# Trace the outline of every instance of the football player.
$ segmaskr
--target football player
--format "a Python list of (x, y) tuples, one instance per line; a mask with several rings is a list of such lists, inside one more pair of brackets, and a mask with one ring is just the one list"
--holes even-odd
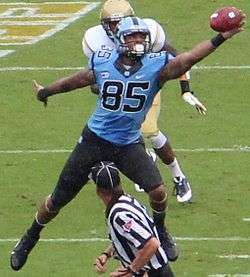
[[(114, 162), (119, 170), (134, 182), (139, 183), (148, 194), (153, 213), (153, 219), (157, 229), (161, 245), (170, 261), (175, 261), (178, 257), (178, 251), (174, 242), (166, 229), (165, 224), (167, 201), (167, 192), (159, 171), (146, 152), (141, 138), (140, 127), (160, 88), (168, 81), (179, 77), (201, 60), (212, 53), (224, 42), (243, 30), (244, 16), (240, 25), (234, 29), (218, 34), (210, 40), (203, 41), (192, 49), (175, 57), (164, 51), (157, 53), (149, 53), (150, 47), (150, 33), (146, 24), (141, 19), (134, 17), (123, 18), (119, 24), (117, 36), (119, 43), (119, 48), (112, 50), (101, 50), (93, 54), (88, 67), (72, 75), (56, 81), (46, 87), (34, 82), (35, 90), (37, 99), (46, 105), (48, 98), (60, 93), (64, 93), (92, 85), (96, 83), (101, 91), (96, 104), (96, 109), (92, 114), (83, 130), (79, 140), (63, 168), (53, 191), (42, 203), (31, 226), (25, 233), (15, 247), (11, 254), (11, 266), (13, 270), (20, 270), (26, 262), (28, 256), (39, 240), (41, 232), (46, 225), (59, 214), (60, 210), (70, 202), (88, 182), (91, 169), (96, 163), (106, 160)], [(140, 81), (137, 76), (141, 76)]]
[[(156, 95), (153, 104), (146, 117), (141, 129), (142, 133), (145, 138), (149, 139), (155, 152), (162, 161), (170, 169), (175, 187), (176, 196), (178, 202), (186, 202), (191, 200), (192, 194), (190, 185), (177, 160), (169, 141), (168, 137), (163, 134), (159, 129), (157, 123), (160, 112), (161, 100), (160, 91)], [(107, 0), (102, 7), (100, 15), (101, 24), (90, 28), (85, 32), (82, 43), (84, 53), (89, 59), (93, 53), (101, 49), (115, 48), (115, 37), (116, 27), (121, 18), (134, 15), (134, 11), (133, 9), (127, 0)], [(151, 51), (154, 52), (167, 51), (174, 55), (177, 54), (175, 50), (168, 42), (163, 29), (159, 23), (152, 19), (143, 19), (147, 26), (150, 32), (151, 42)], [(190, 90), (189, 85), (189, 72), (180, 77), (180, 81), (181, 91), (183, 99), (196, 108), (201, 114), (205, 114), (206, 109), (193, 94)], [(138, 191), (144, 191), (136, 183), (134, 188)], [(148, 151), (152, 158), (155, 160), (154, 154)], [(93, 86), (92, 91), (99, 93)]]

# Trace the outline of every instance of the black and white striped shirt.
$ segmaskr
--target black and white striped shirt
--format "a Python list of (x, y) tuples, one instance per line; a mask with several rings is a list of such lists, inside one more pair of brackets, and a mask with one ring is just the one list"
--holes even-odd
[[(108, 225), (110, 234), (110, 238), (120, 260), (125, 267), (131, 264), (135, 257), (137, 252), (144, 247), (147, 242), (153, 237), (158, 238), (158, 234), (156, 228), (152, 219), (148, 214), (145, 207), (136, 200), (128, 195), (122, 195), (118, 200), (112, 207), (109, 213), (108, 218)], [(167, 263), (167, 258), (165, 252), (160, 246), (155, 254), (144, 268), (145, 270), (156, 269), (160, 268)]]

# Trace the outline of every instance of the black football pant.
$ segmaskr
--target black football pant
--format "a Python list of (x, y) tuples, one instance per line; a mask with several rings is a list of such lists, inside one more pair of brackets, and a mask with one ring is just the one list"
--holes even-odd
[(159, 171), (153, 161), (147, 154), (145, 150), (145, 146), (142, 140), (140, 142), (123, 146), (119, 146), (100, 138), (87, 127), (86, 126), (75, 148), (68, 159), (61, 173), (54, 191), (51, 197), (55, 208), (59, 209), (64, 206), (74, 198), (81, 189), (89, 180), (88, 176), (93, 166), (100, 161), (110, 161), (114, 162), (120, 171), (131, 180), (135, 183), (140, 184), (141, 187), (147, 192), (151, 191), (163, 183)]

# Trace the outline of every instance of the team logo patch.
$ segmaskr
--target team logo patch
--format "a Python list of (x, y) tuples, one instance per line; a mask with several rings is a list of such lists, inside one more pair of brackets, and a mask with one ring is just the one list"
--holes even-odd
[(133, 225), (133, 221), (131, 220), (127, 222), (122, 226), (125, 232), (130, 232)]
[[(83, 1), (73, 2), (47, 2), (45, 1), (40, 3), (24, 3), (20, 2), (12, 3), (0, 3), (0, 57), (14, 52), (10, 46), (14, 46), (35, 44), (37, 42), (47, 38), (64, 29), (78, 19), (84, 16), (100, 4), (97, 2), (87, 2)], [(6, 50), (6, 45), (8, 48), (8, 53)]]
[(106, 72), (101, 72), (101, 78), (104, 79), (109, 78), (110, 74), (108, 71), (104, 71)]

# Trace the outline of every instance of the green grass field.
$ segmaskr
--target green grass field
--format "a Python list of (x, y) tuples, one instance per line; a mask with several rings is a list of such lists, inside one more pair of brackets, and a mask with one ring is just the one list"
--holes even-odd
[[(45, 85), (61, 77), (71, 74), (76, 71), (75, 67), (84, 67), (88, 61), (82, 56), (81, 43), (83, 32), (98, 22), (99, 7), (54, 35), (35, 44), (27, 45), (0, 45), (0, 50), (16, 50), (13, 54), (0, 58), (0, 204), (0, 277), (42, 277), (53, 276), (74, 277), (82, 276), (87, 277), (98, 276), (93, 270), (93, 259), (108, 245), (108, 241), (100, 240), (106, 238), (106, 229), (103, 211), (104, 207), (95, 194), (94, 184), (87, 185), (81, 192), (42, 233), (42, 239), (55, 239), (51, 241), (41, 241), (31, 254), (25, 267), (18, 273), (11, 271), (9, 264), (9, 255), (15, 244), (15, 239), (19, 238), (32, 221), (38, 202), (51, 192), (63, 165), (70, 153), (52, 153), (28, 152), (39, 150), (72, 149), (76, 142), (87, 119), (95, 107), (95, 96), (87, 89), (70, 94), (57, 96), (51, 99), (46, 110), (35, 98), (31, 81), (35, 79)], [(158, 160), (159, 167), (168, 187), (169, 195), (168, 225), (177, 240), (181, 253), (179, 260), (171, 266), (178, 277), (229, 276), (250, 276), (250, 222), (242, 220), (250, 217), (250, 188), (249, 179), (250, 151), (250, 111), (249, 94), (250, 68), (249, 43), (250, 39), (249, 24), (246, 24), (245, 32), (226, 43), (214, 54), (202, 61), (198, 66), (212, 66), (211, 69), (193, 69), (192, 74), (192, 87), (208, 110), (207, 116), (202, 117), (181, 99), (178, 82), (172, 81), (163, 88), (161, 113), (159, 123), (161, 130), (167, 133), (170, 138), (179, 160), (192, 185), (194, 197), (191, 205), (179, 205), (171, 194), (172, 186), (169, 170)], [(132, 3), (139, 16), (155, 18), (167, 31), (169, 40), (181, 51), (186, 50), (202, 40), (211, 38), (215, 33), (209, 28), (208, 17), (216, 8), (228, 5), (234, 5), (244, 10), (246, 14), (250, 15), (250, 4), (248, 0), (207, 0), (194, 0), (190, 1), (178, 0), (133, 0)], [(135, 193), (131, 182), (123, 178), (125, 190), (147, 204), (147, 195)], [(117, 264), (113, 261), (108, 268), (110, 273)], [(12, 0), (4, 0), (5, 3), (21, 2)], [(56, 68), (69, 67), (73, 69), (56, 70)], [(69, 239), (83, 239), (74, 243)], [(230, 259), (223, 256), (236, 255)], [(50, 70), (38, 69), (47, 66)], [(29, 66), (34, 69), (23, 70)], [(59, 238), (66, 239), (60, 242)]]

